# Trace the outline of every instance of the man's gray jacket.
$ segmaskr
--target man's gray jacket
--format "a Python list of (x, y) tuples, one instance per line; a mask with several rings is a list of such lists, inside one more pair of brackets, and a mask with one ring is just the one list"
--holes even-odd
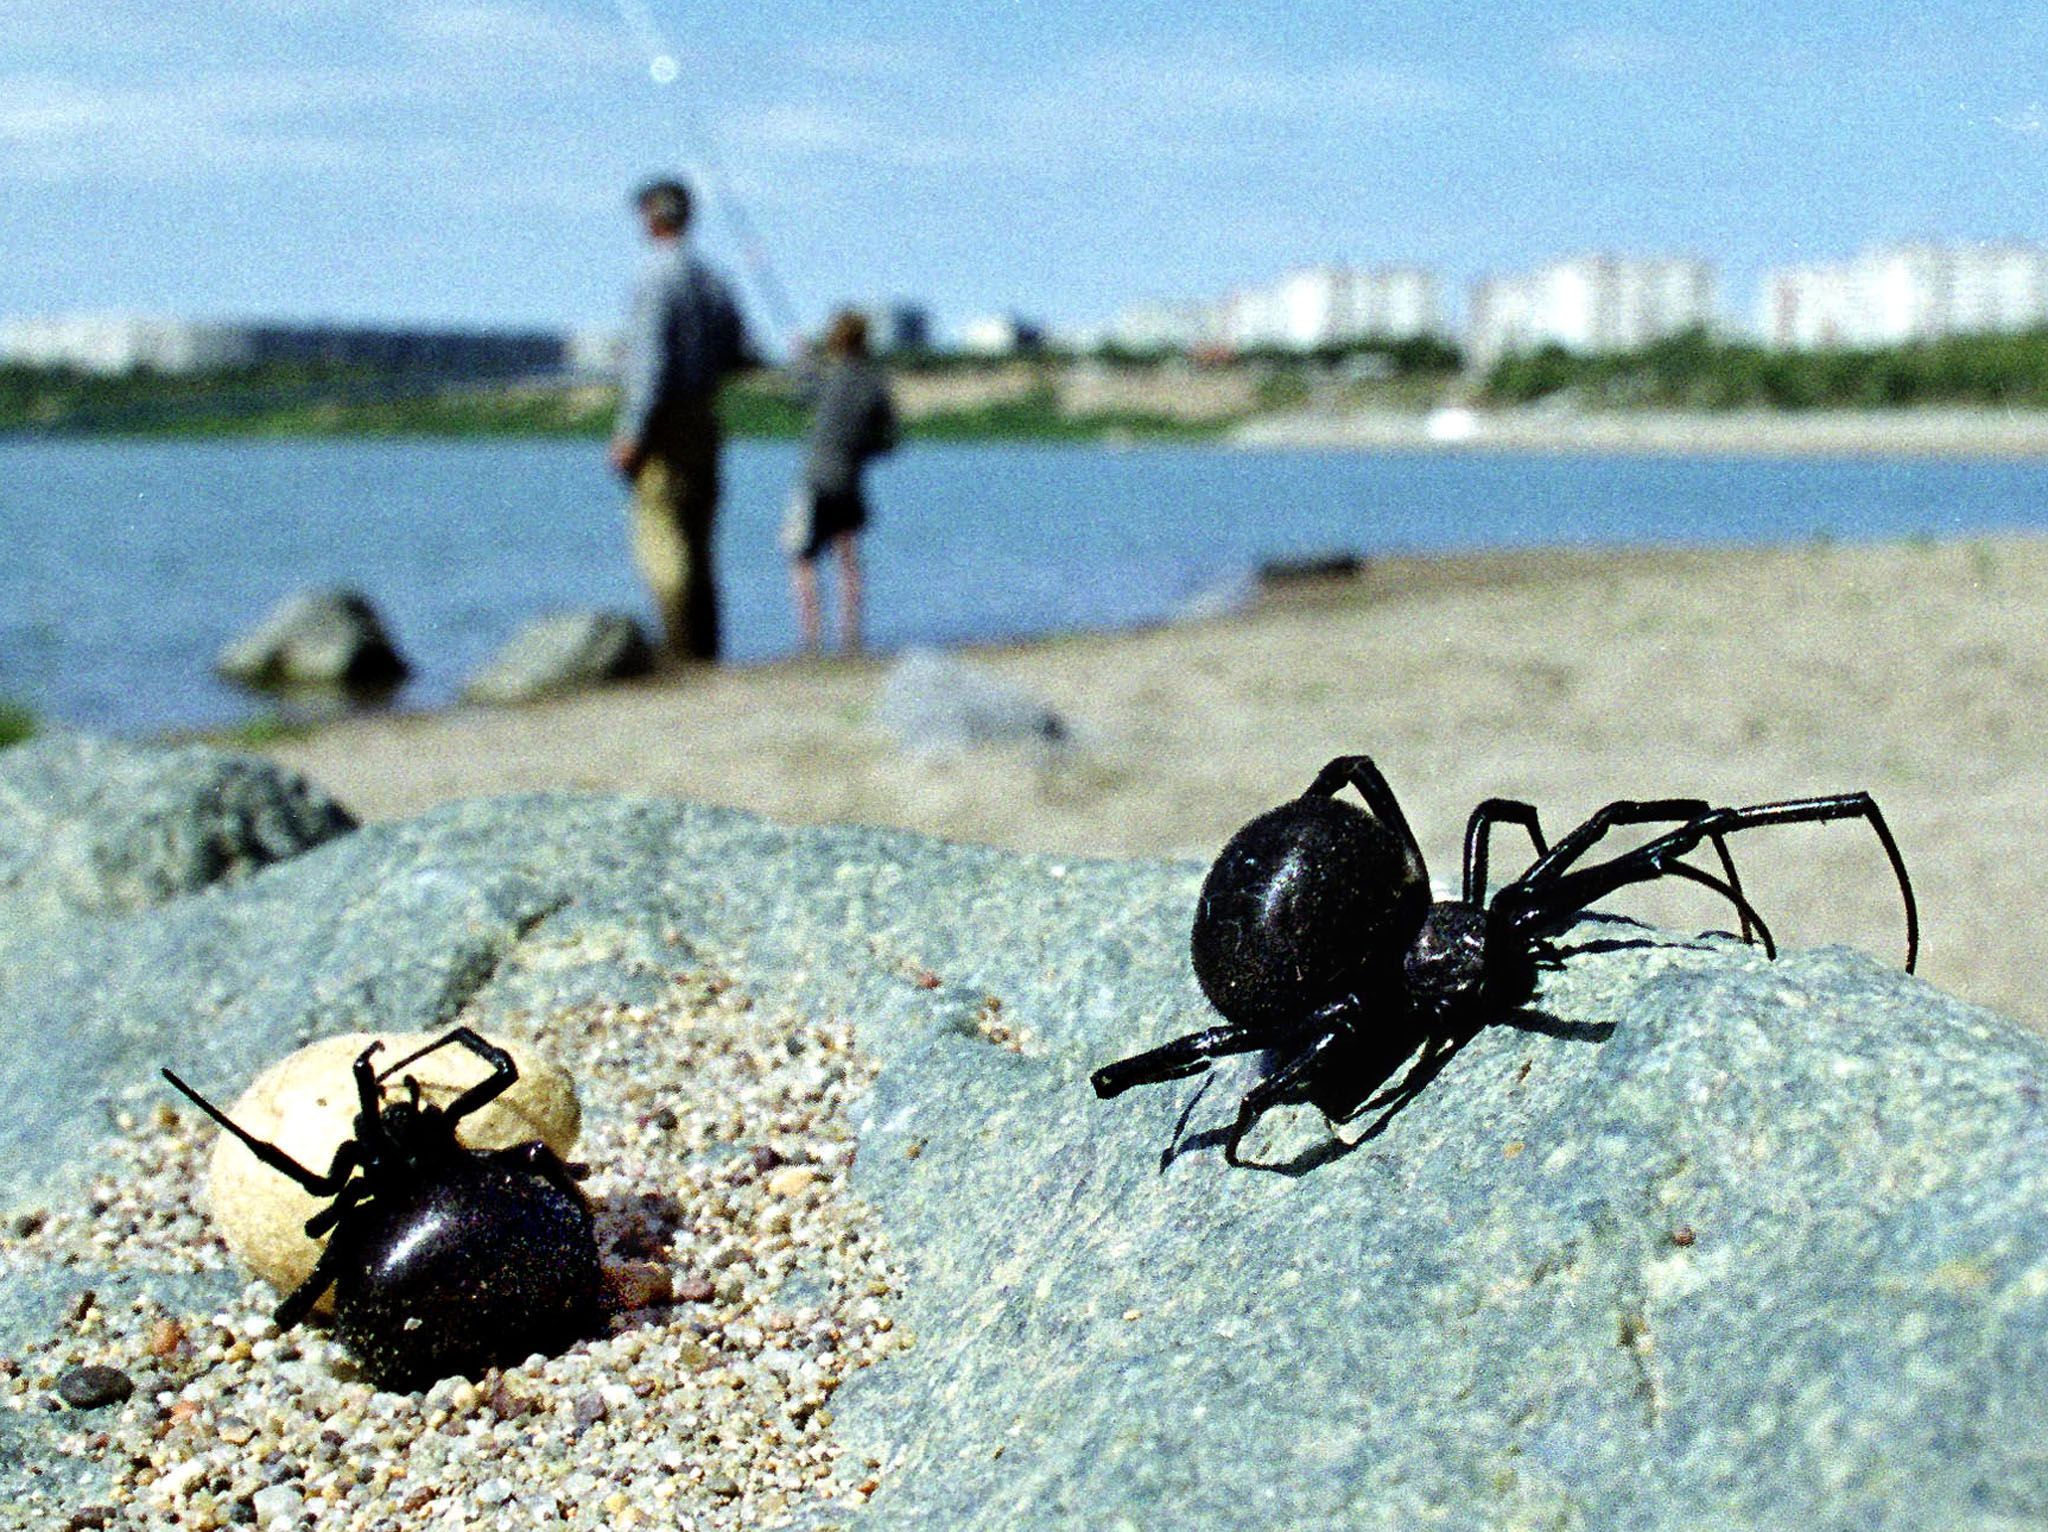
[(616, 435), (643, 442), (666, 414), (679, 406), (706, 405), (724, 377), (754, 363), (754, 353), (734, 299), (724, 280), (679, 240), (660, 244), (651, 252), (636, 281), (624, 349), (621, 398)]

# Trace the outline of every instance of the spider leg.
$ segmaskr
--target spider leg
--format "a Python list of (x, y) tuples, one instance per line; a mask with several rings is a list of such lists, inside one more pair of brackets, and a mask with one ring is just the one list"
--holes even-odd
[(274, 1321), (280, 1329), (292, 1328), (306, 1319), (319, 1299), (333, 1283), (335, 1267), (339, 1259), (340, 1245), (331, 1241), (322, 1251), (310, 1273), (280, 1304), (274, 1312)]
[[(1539, 845), (1539, 859), (1523, 874), (1521, 882), (1539, 882), (1560, 875), (1579, 860), (1610, 829), (1618, 825), (1634, 825), (1669, 820), (1687, 825), (1714, 811), (1711, 804), (1702, 799), (1677, 798), (1645, 801), (1621, 800), (1602, 807), (1545, 853)], [(1753, 926), (1761, 927), (1747, 901), (1742, 898), (1739, 876), (1721, 831), (1711, 831), (1707, 837), (1713, 845), (1729, 887), (1736, 891), (1734, 901), (1741, 923), (1741, 936), (1745, 942), (1754, 940)]]
[(1226, 1164), (1236, 1167), (1246, 1164), (1237, 1154), (1241, 1141), (1264, 1112), (1300, 1093), (1302, 1084), (1334, 1045), (1350, 1035), (1350, 1029), (1340, 1022), (1326, 1028), (1290, 1059), (1248, 1091), (1241, 1101), (1237, 1116), (1223, 1145)]
[(1484, 903), (1490, 834), (1494, 823), (1518, 824), (1527, 831), (1540, 858), (1547, 850), (1535, 806), (1518, 800), (1488, 798), (1475, 808), (1468, 822), (1464, 846), (1463, 902), (1480, 908)]
[(283, 1174), (314, 1196), (323, 1197), (335, 1195), (347, 1179), (347, 1170), (331, 1170), (326, 1177), (320, 1176), (269, 1142), (258, 1139), (232, 1120), (172, 1071), (166, 1068), (161, 1071), (167, 1080), (225, 1130), (233, 1135), (263, 1164)]
[(1907, 940), (1906, 971), (1913, 971), (1918, 951), (1918, 911), (1904, 862), (1882, 813), (1866, 792), (1852, 793), (1712, 810), (1610, 861), (1539, 880), (1540, 864), (1495, 900), (1509, 930), (1527, 936), (1563, 926), (1580, 910), (1621, 887), (1671, 874), (1680, 857), (1705, 841), (1748, 828), (1789, 823), (1815, 823), (1854, 818), (1865, 820), (1876, 834), (1897, 877), (1905, 910)]
[(543, 1179), (559, 1189), (580, 1196), (584, 1195), (576, 1182), (589, 1175), (588, 1165), (563, 1161), (546, 1143), (537, 1139), (495, 1150), (492, 1156), (501, 1163), (520, 1169)]
[(1164, 1082), (1203, 1072), (1214, 1058), (1236, 1053), (1249, 1052), (1272, 1046), (1272, 1035), (1226, 1024), (1184, 1037), (1098, 1069), (1089, 1077), (1099, 1099), (1110, 1099), (1138, 1085)]
[(1699, 883), (1728, 899), (1736, 908), (1742, 923), (1742, 935), (1745, 942), (1751, 941), (1753, 929), (1756, 941), (1763, 947), (1767, 959), (1775, 960), (1776, 950), (1774, 939), (1762, 918), (1748, 902), (1738, 885), (1718, 879), (1703, 870), (1682, 861), (1674, 861), (1667, 866), (1665, 872)]
[(1317, 1009), (1297, 1023), (1276, 1028), (1249, 1029), (1227, 1024), (1189, 1035), (1095, 1070), (1090, 1078), (1099, 1099), (1110, 1099), (1138, 1085), (1159, 1083), (1203, 1072), (1215, 1058), (1233, 1054), (1288, 1047), (1300, 1039), (1333, 1027), (1336, 1017), (1356, 1004), (1348, 995)]
[(354, 1140), (347, 1140), (337, 1147), (328, 1177), (337, 1184), (331, 1203), (308, 1219), (303, 1231), (311, 1238), (319, 1239), (335, 1226), (346, 1211), (365, 1199), (368, 1194), (365, 1181), (349, 1179), (351, 1171), (361, 1163), (359, 1147)]
[(459, 1044), (481, 1058), (491, 1067), (492, 1073), (482, 1081), (466, 1090), (444, 1109), (444, 1116), (451, 1124), (489, 1104), (511, 1086), (518, 1078), (517, 1068), (509, 1053), (486, 1040), (467, 1026), (457, 1028), (383, 1069), (376, 1077), (381, 1081), (423, 1057), (451, 1044)]
[(1339, 756), (1326, 764), (1302, 796), (1335, 796), (1347, 783), (1356, 790), (1374, 816), (1400, 836), (1426, 883), (1427, 879), (1426, 863), (1419, 845), (1387, 781), (1369, 756)]

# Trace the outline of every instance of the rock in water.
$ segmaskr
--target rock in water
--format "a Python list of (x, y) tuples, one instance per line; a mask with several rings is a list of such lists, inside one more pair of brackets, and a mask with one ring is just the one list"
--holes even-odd
[[(804, 1507), (799, 1524), (964, 1529), (1273, 1527), (1983, 1529), (2048, 1523), (2048, 1461), (2037, 1432), (2048, 1374), (2048, 1043), (1871, 958), (1831, 949), (1766, 962), (1752, 950), (1608, 923), (1582, 925), (1527, 1012), (1481, 1031), (1399, 1112), (1370, 1111), (1335, 1134), (1309, 1106), (1273, 1113), (1245, 1149), (1285, 1173), (1226, 1168), (1219, 1143), (1258, 1060), (1098, 1102), (1089, 1069), (1214, 1022), (1187, 963), (1188, 924), (1202, 866), (1024, 857), (861, 828), (784, 830), (741, 815), (649, 800), (562, 796), (454, 804), (409, 823), (375, 825), (225, 889), (120, 922), (80, 921), (0, 963), (0, 1203), (52, 1206), (100, 1173), (108, 1101), (145, 1100), (170, 1048), (201, 1090), (222, 1093), (309, 1034), (497, 1024), (659, 994), (679, 965), (713, 964), (764, 1009), (851, 1018), (880, 1078), (859, 1108), (855, 1190), (877, 1210), (904, 1277), (889, 1314), (916, 1345), (850, 1377), (829, 1402), (849, 1491), (881, 1463), (864, 1509)], [(30, 1266), (0, 1278), (0, 1332), (46, 1334), (81, 1278)], [(7, 1431), (56, 1464), (62, 1415), (0, 1417)]]
[[(352, 1065), (372, 1041), (381, 1042), (380, 1070), (445, 1034), (421, 1032), (401, 1034), (352, 1033), (321, 1039), (277, 1062), (257, 1077), (226, 1114), (240, 1126), (319, 1174), (327, 1170), (340, 1143), (352, 1135), (359, 1106)], [(282, 1294), (288, 1294), (310, 1275), (321, 1246), (305, 1234), (304, 1225), (329, 1199), (314, 1198), (283, 1174), (264, 1165), (238, 1140), (223, 1132), (212, 1153), (207, 1197), (209, 1209), (230, 1249)], [(460, 1121), (457, 1140), (471, 1149), (501, 1148), (539, 1139), (564, 1160), (570, 1160), (582, 1119), (573, 1081), (564, 1069), (514, 1041), (487, 1038), (511, 1054), (519, 1076), (502, 1096)], [(443, 1107), (490, 1072), (488, 1066), (468, 1049), (450, 1046), (419, 1059), (386, 1084), (386, 1099), (401, 1100), (404, 1077), (418, 1080), (424, 1101)]]
[(228, 679), (257, 688), (320, 688), (370, 692), (387, 691), (402, 683), (411, 668), (396, 649), (376, 611), (364, 596), (350, 589), (305, 591), (289, 598), (272, 610), (255, 629), (223, 647), (216, 659), (216, 670)]
[(912, 648), (887, 673), (876, 709), (877, 720), (896, 736), (902, 748), (913, 753), (960, 750), (991, 745), (1063, 746), (1073, 738), (1073, 727), (1053, 709), (1023, 690), (943, 652)]
[(535, 620), (514, 637), (481, 672), (464, 685), (462, 696), (470, 702), (514, 704), (649, 673), (653, 653), (644, 632), (631, 617), (615, 612), (564, 613)]
[(0, 752), (0, 928), (75, 914), (121, 914), (150, 907), (285, 859), (355, 828), (348, 811), (301, 776), (264, 759), (200, 746), (160, 748), (59, 733)]

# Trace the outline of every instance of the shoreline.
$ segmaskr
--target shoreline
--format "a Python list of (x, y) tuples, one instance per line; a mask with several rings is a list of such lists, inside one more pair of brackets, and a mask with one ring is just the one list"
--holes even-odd
[[(908, 426), (906, 440), (922, 449), (951, 445), (1045, 445), (1123, 449), (1160, 444), (1238, 450), (1383, 451), (1409, 453), (1514, 453), (1567, 456), (1642, 455), (1718, 458), (1917, 458), (2031, 461), (2048, 459), (2048, 410), (1918, 406), (1887, 410), (1576, 411), (1542, 406), (1490, 409), (1456, 406), (1430, 410), (1303, 410), (1201, 418), (1137, 417), (1114, 412), (999, 424), (942, 415)], [(456, 442), (602, 442), (602, 430), (551, 427), (405, 428), (335, 417), (324, 425), (231, 424), (122, 430), (0, 430), (0, 445), (62, 443), (305, 443), (331, 441)], [(734, 442), (796, 441), (792, 431), (735, 429)]]
[(1724, 457), (1876, 457), (2034, 460), (2048, 458), (2048, 411), (1945, 408), (1781, 412), (1571, 411), (1537, 407), (1499, 410), (1441, 410), (1422, 414), (1308, 412), (1250, 420), (1232, 429), (1229, 444), (1251, 450), (1322, 449)]
[[(861, 822), (1060, 856), (1207, 859), (1244, 820), (1294, 793), (1331, 756), (1370, 752), (1392, 780), (1440, 880), (1455, 875), (1465, 816), (1479, 799), (1502, 795), (1538, 804), (1553, 836), (1611, 798), (1686, 795), (1732, 804), (1867, 789), (1883, 807), (1913, 872), (1925, 935), (1924, 976), (2036, 1025), (2048, 1020), (2048, 931), (2029, 919), (2048, 842), (2048, 646), (2048, 535), (2003, 534), (1958, 540), (1722, 547), (1565, 548), (1371, 560), (1358, 578), (1307, 581), (1272, 592), (1247, 612), (1114, 633), (1087, 633), (959, 651), (966, 664), (1037, 699), (1071, 725), (1072, 743), (916, 755), (902, 750), (875, 715), (892, 656), (781, 661), (613, 687), (529, 706), (352, 720), (253, 748), (313, 777), (364, 819), (407, 818), (454, 799), (557, 789), (668, 796), (744, 809), (781, 823)], [(1843, 941), (1896, 961), (1899, 898), (1867, 833), (1801, 826), (1745, 837), (1742, 873), (1781, 941), (1793, 947)], [(1693, 930), (1724, 919), (1687, 888), (1616, 900), (1625, 913)]]

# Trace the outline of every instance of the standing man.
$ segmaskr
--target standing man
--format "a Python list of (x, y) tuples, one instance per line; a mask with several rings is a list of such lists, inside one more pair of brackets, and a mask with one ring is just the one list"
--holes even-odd
[(712, 533), (718, 497), (721, 434), (714, 404), (720, 382), (755, 361), (734, 299), (722, 278), (688, 251), (684, 238), (692, 214), (689, 190), (678, 181), (658, 180), (639, 189), (634, 200), (651, 247), (635, 287), (625, 349), (620, 412), (610, 448), (611, 464), (633, 484), (634, 555), (659, 609), (667, 652), (679, 660), (716, 661), (720, 650), (718, 600), (712, 561)]

